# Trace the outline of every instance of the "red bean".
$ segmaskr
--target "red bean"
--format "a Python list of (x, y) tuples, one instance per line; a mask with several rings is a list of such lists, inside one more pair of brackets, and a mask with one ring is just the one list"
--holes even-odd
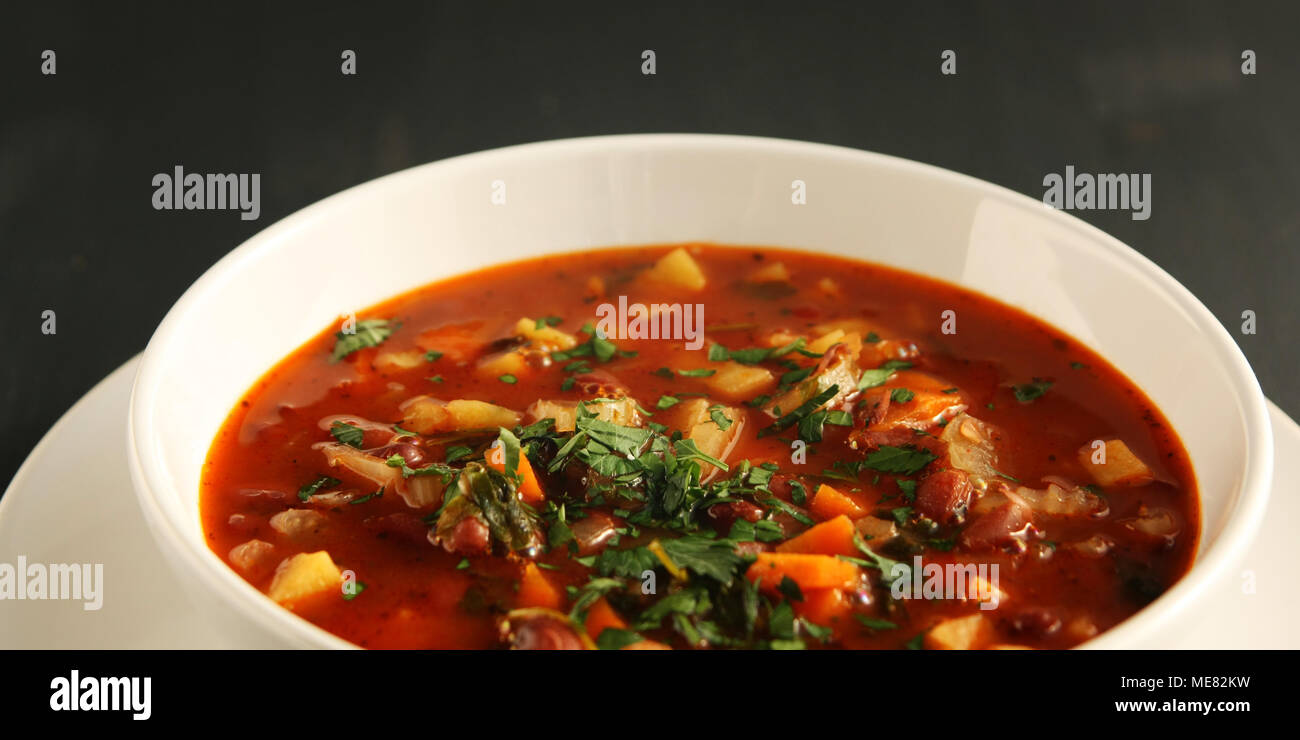
[(964, 517), (972, 495), (972, 486), (966, 473), (952, 469), (948, 469), (928, 476), (921, 481), (917, 489), (915, 507), (917, 511), (936, 522), (943, 524), (959, 523)]
[(473, 517), (468, 517), (457, 523), (450, 536), (443, 543), (445, 549), (449, 552), (465, 554), (483, 554), (488, 552), (490, 544), (490, 533), (486, 524)]

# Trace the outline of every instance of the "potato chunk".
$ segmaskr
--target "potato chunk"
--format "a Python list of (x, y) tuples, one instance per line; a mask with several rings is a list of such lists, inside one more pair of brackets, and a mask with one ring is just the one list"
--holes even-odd
[[(744, 410), (736, 407), (721, 406), (717, 409), (728, 422), (724, 430), (712, 417), (712, 404), (704, 398), (693, 398), (673, 406), (668, 417), (669, 426), (681, 430), (685, 438), (692, 440), (701, 451), (710, 456), (725, 462), (728, 455), (738, 442), (746, 418)], [(714, 466), (702, 462), (701, 467), (701, 480), (707, 480), (719, 471)]]
[(517, 323), (515, 329), (516, 333), (530, 342), (533, 347), (547, 353), (571, 349), (578, 344), (577, 340), (574, 336), (550, 326), (543, 325), (540, 329), (534, 319), (522, 318)]
[(338, 588), (342, 580), (342, 573), (326, 550), (313, 553), (300, 553), (283, 561), (277, 569), (267, 595), (275, 601), (282, 604), (299, 600), (306, 597)]
[(401, 426), (421, 434), (433, 434), (443, 432), (486, 429), (501, 427), (511, 428), (519, 422), (521, 415), (513, 410), (485, 402), (473, 400), (455, 400), (446, 403), (426, 396), (421, 396), (408, 400), (403, 406), (404, 417)]
[(1078, 454), (1080, 462), (1089, 472), (1097, 483), (1103, 486), (1122, 486), (1133, 487), (1145, 485), (1153, 481), (1154, 477), (1149, 467), (1131, 451), (1123, 441), (1117, 439), (1105, 441), (1103, 464), (1094, 462), (1094, 447), (1090, 444), (1080, 449)]
[(705, 275), (697, 263), (684, 248), (679, 247), (658, 260), (644, 275), (651, 280), (693, 291), (703, 290), (707, 282)]
[(929, 630), (924, 639), (924, 644), (927, 649), (938, 650), (965, 650), (982, 648), (991, 642), (994, 636), (993, 628), (990, 622), (981, 614), (974, 614), (969, 616), (944, 620)]
[[(585, 402), (586, 408), (596, 414), (596, 418), (623, 426), (642, 426), (642, 418), (634, 398), (627, 397), (619, 399), (598, 399)], [(555, 430), (559, 432), (573, 432), (576, 428), (577, 402), (549, 400), (537, 400), (525, 412), (530, 424), (545, 418), (555, 419)]]
[(728, 400), (738, 401), (751, 399), (770, 389), (775, 383), (775, 378), (772, 372), (764, 368), (745, 365), (729, 361), (706, 381), (707, 386), (716, 394)]

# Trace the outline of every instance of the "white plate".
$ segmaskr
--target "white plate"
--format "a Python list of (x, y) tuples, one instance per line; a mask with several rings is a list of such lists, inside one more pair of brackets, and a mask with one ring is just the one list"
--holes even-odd
[[(80, 400), (44, 437), (20, 469), (0, 502), (0, 563), (15, 564), (19, 555), (38, 563), (103, 563), (105, 592), (102, 609), (88, 612), (76, 601), (0, 601), (0, 648), (190, 648), (217, 649), (242, 647), (209, 630), (158, 551), (139, 510), (132, 488), (125, 456), (125, 416), (138, 356), (115, 371)], [(1280, 489), (1270, 499), (1267, 519), (1240, 572), (1217, 586), (1218, 594), (1202, 612), (1181, 616), (1179, 647), (1237, 649), (1300, 648), (1300, 638), (1289, 623), (1300, 606), (1300, 595), (1291, 586), (1290, 565), (1300, 559), (1300, 540), (1291, 532), (1292, 522), (1300, 520), (1300, 499), (1281, 486), (1300, 477), (1300, 427), (1270, 402), (1270, 416), (1278, 450), (1274, 479)], [(1245, 588), (1253, 575), (1254, 593)]]

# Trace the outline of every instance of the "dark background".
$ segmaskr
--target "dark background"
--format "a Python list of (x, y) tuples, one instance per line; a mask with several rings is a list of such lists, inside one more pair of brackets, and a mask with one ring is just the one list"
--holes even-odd
[[(325, 196), (388, 172), (453, 155), (529, 141), (594, 134), (667, 131), (753, 134), (826, 142), (888, 153), (957, 170), (1041, 198), (1043, 176), (1072, 164), (1086, 172), (1151, 173), (1154, 187), (1150, 221), (1132, 221), (1127, 212), (1076, 212), (1154, 260), (1199, 297), (1237, 338), (1271, 399), (1300, 417), (1300, 392), (1292, 382), (1300, 352), (1292, 341), (1300, 325), (1291, 281), (1300, 266), (1300, 48), (1300, 5), (1245, 3), (1003, 3), (828, 4), (785, 1), (713, 7), (697, 3), (472, 3), (249, 6), (213, 3), (196, 7), (47, 5), (0, 10), (0, 481), (7, 481), (47, 428), (99, 379), (140, 351), (172, 302), (217, 259), (263, 227)], [(193, 172), (261, 172), (262, 217), (243, 222), (235, 211), (153, 211), (151, 177), (178, 164)], [(340, 75), (341, 50), (358, 52), (358, 76)], [(940, 76), (940, 52), (957, 51), (958, 75)], [(41, 50), (57, 51), (57, 76), (40, 75)], [(657, 76), (640, 75), (642, 49), (657, 52)], [(1258, 335), (1239, 333), (1244, 309), (1258, 312)], [(1240, 74), (1242, 49), (1257, 53), (1258, 75)], [(41, 334), (41, 311), (57, 311), (57, 335)]]

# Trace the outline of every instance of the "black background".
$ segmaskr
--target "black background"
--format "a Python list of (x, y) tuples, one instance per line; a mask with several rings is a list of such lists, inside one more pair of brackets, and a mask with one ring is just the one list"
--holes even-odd
[[(826, 142), (878, 151), (944, 166), (1041, 198), (1043, 177), (1073, 163), (1080, 171), (1152, 174), (1152, 218), (1134, 222), (1125, 211), (1077, 213), (1151, 258), (1193, 291), (1236, 336), (1271, 399), (1300, 416), (1296, 306), (1290, 282), (1300, 266), (1300, 48), (1300, 7), (1292, 3), (983, 3), (833, 4), (784, 2), (718, 6), (656, 2), (581, 5), (501, 2), (420, 4), (126, 6), (23, 3), (0, 11), (0, 446), (0, 481), (7, 480), (50, 424), (96, 381), (141, 350), (169, 306), (212, 263), (258, 230), (327, 195), (386, 173), (451, 155), (530, 141), (592, 134), (677, 131), (753, 134)], [(243, 222), (235, 212), (153, 211), (151, 177), (178, 164), (197, 172), (256, 172), (262, 175), (262, 218)], [(940, 76), (940, 52), (957, 51), (958, 75)], [(41, 50), (57, 51), (57, 76), (40, 75)], [(357, 76), (340, 75), (341, 50), (357, 51)], [(1244, 309), (1258, 312), (1258, 335), (1239, 333)], [(656, 50), (657, 75), (640, 74), (642, 49)], [(1240, 74), (1243, 49), (1257, 52), (1258, 75)], [(44, 309), (57, 311), (57, 335), (39, 331)]]

